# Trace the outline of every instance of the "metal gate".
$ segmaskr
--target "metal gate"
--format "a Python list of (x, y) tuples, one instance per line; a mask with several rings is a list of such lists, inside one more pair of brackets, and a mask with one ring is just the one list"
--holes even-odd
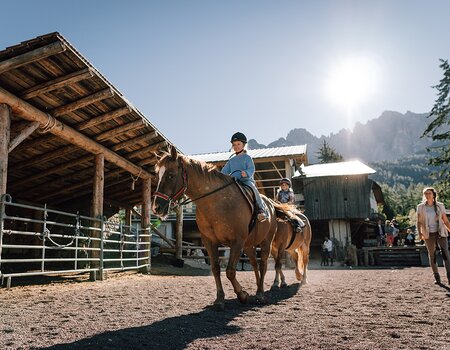
[(138, 229), (132, 226), (103, 218), (95, 218), (56, 210), (45, 207), (15, 203), (7, 193), (0, 198), (0, 266), (1, 286), (3, 286), (6, 278), (6, 286), (10, 289), (12, 277), (75, 273), (90, 273), (101, 277), (107, 271), (137, 270), (143, 268), (150, 269), (151, 261), (151, 234), (150, 229)]

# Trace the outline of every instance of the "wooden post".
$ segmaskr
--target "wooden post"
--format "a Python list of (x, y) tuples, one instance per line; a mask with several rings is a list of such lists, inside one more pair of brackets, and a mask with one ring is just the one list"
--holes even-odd
[(151, 270), (151, 229), (150, 225), (151, 211), (151, 179), (143, 179), (142, 194), (142, 206), (141, 223), (140, 242), (144, 243), (143, 247), (146, 247), (145, 252), (141, 253), (140, 256), (147, 259), (149, 260), (140, 260), (140, 264), (146, 263), (149, 264), (139, 270), (142, 271), (140, 272), (149, 274)]
[[(97, 154), (95, 157), (95, 171), (93, 185), (93, 197), (91, 211), (91, 216), (98, 219), (102, 218), (103, 214), (104, 181), (104, 161), (105, 159), (103, 154)], [(100, 259), (100, 261), (92, 261), (91, 267), (100, 269), (98, 279), (103, 281), (103, 232), (96, 230), (92, 232), (93, 238), (100, 239), (102, 241), (93, 240), (92, 247), (101, 250), (99, 251), (92, 251), (92, 258), (96, 259)], [(98, 221), (94, 221), (93, 227), (100, 229), (102, 227), (102, 223)], [(96, 280), (95, 271), (91, 271), (91, 280)]]
[(176, 258), (181, 259), (182, 259), (182, 249), (183, 229), (183, 210), (182, 206), (178, 206), (176, 209)]
[(7, 186), (7, 179), (8, 159), (9, 147), (10, 135), (11, 113), (11, 109), (8, 105), (4, 104), (0, 104), (0, 196), (6, 194)]

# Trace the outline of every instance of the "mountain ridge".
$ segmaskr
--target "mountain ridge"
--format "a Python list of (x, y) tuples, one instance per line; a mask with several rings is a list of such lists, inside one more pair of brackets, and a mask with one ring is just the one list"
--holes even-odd
[(348, 129), (342, 129), (336, 134), (332, 133), (328, 136), (316, 137), (304, 128), (295, 128), (289, 131), (286, 137), (282, 137), (266, 145), (260, 144), (254, 139), (249, 139), (249, 148), (254, 149), (296, 145), (307, 144), (309, 163), (313, 164), (318, 162), (317, 153), (324, 140), (347, 160), (355, 158), (367, 163), (392, 161), (422, 153), (434, 143), (427, 137), (421, 137), (427, 126), (428, 118), (428, 113), (416, 113), (409, 111), (403, 114), (395, 111), (384, 111), (379, 117), (368, 121), (364, 124), (357, 122), (352, 131)]

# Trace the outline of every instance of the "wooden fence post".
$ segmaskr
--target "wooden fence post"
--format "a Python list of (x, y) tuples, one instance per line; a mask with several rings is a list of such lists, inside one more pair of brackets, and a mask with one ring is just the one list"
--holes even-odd
[(179, 205), (176, 209), (176, 258), (181, 259), (182, 259), (182, 250), (183, 230), (183, 207)]
[(140, 256), (147, 258), (148, 263), (145, 267), (141, 269), (141, 272), (149, 274), (151, 269), (151, 229), (150, 225), (151, 209), (151, 182), (150, 178), (146, 179), (143, 179), (142, 196), (142, 202), (141, 225), (141, 231), (144, 235), (141, 241), (145, 243), (146, 251)]
[(7, 186), (8, 155), (9, 151), (10, 133), (11, 113), (11, 109), (8, 105), (4, 104), (0, 104), (0, 196), (6, 194)]
[[(95, 157), (95, 169), (93, 185), (93, 195), (91, 213), (91, 217), (98, 219), (102, 218), (103, 214), (104, 183), (104, 154), (97, 154)], [(96, 230), (92, 231), (93, 238), (102, 239), (103, 233), (103, 220), (101, 221), (94, 221), (93, 227), (102, 230)], [(98, 269), (100, 275), (96, 277), (100, 280), (103, 280), (103, 264), (98, 262), (98, 261), (91, 261), (91, 267)], [(100, 259), (101, 262), (103, 261), (103, 251), (94, 250), (92, 253), (92, 258), (96, 259)], [(101, 241), (93, 240), (92, 247), (98, 249), (102, 247)], [(95, 271), (91, 271), (91, 280), (95, 280), (96, 276)]]

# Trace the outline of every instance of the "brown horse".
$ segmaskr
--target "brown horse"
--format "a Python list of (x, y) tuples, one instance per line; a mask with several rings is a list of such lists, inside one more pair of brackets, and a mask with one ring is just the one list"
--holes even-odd
[[(231, 248), (228, 264), (226, 268), (226, 276), (230, 281), (239, 300), (245, 304), (248, 300), (248, 294), (239, 283), (236, 278), (236, 267), (243, 249), (246, 254), (255, 272), (257, 286), (256, 297), (258, 301), (264, 301), (264, 278), (267, 271), (267, 262), (270, 252), (270, 246), (277, 228), (277, 223), (274, 207), (266, 197), (262, 196), (269, 210), (268, 220), (261, 222), (257, 222), (249, 233), (249, 227), (252, 217), (252, 211), (249, 204), (232, 177), (221, 173), (213, 167), (202, 162), (178, 154), (173, 147), (171, 152), (159, 160), (156, 168), (158, 175), (158, 186), (153, 198), (152, 211), (158, 216), (164, 218), (168, 215), (171, 206), (175, 203), (185, 194), (196, 203), (196, 220), (205, 247), (211, 260), (211, 268), (216, 282), (217, 296), (214, 304), (220, 308), (224, 308), (225, 295), (222, 286), (219, 261), (219, 246), (223, 245)], [(261, 248), (259, 267), (256, 257), (256, 246)]]
[(296, 278), (303, 283), (307, 283), (307, 267), (309, 260), (309, 253), (312, 236), (311, 226), (307, 217), (294, 209), (290, 205), (276, 204), (277, 208), (288, 210), (289, 207), (293, 213), (303, 220), (306, 225), (302, 228), (302, 232), (295, 233), (292, 224), (288, 221), (284, 215), (280, 215), (284, 218), (278, 219), (277, 231), (271, 246), (271, 253), (275, 261), (275, 278), (271, 289), (275, 289), (279, 287), (286, 287), (285, 277), (282, 271), (282, 261), (281, 261), (285, 251), (288, 252), (294, 261), (295, 267)]

